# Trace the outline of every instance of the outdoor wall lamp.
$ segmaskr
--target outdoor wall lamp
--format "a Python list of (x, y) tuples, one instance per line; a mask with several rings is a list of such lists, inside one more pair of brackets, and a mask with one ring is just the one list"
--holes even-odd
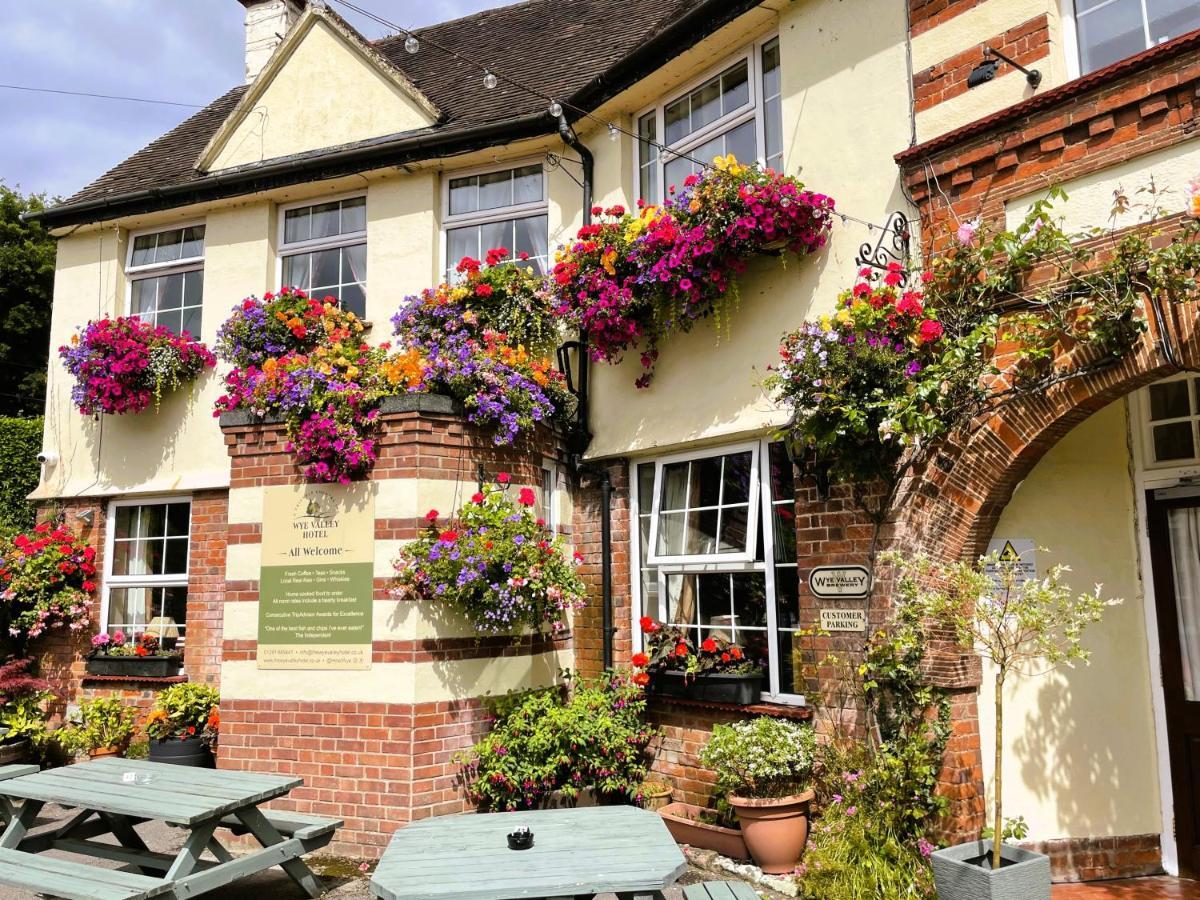
[(968, 77), (968, 88), (973, 88), (992, 80), (1001, 61), (1005, 62), (1025, 74), (1027, 81), (1032, 88), (1036, 89), (1042, 81), (1042, 74), (1039, 70), (1027, 68), (989, 46), (984, 46), (984, 60), (971, 71)]

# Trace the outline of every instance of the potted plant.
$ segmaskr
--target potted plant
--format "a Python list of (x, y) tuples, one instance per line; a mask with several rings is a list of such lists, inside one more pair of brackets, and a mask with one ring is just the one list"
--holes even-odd
[(219, 695), (217, 689), (210, 686), (185, 682), (171, 686), (159, 692), (145, 725), (145, 730), (149, 740), (149, 760), (178, 765), (210, 768), (214, 766), (213, 752), (217, 743), (219, 731)]
[(1034, 663), (1039, 674), (1079, 661), (1087, 662), (1090, 653), (1080, 642), (1086, 627), (1099, 621), (1106, 607), (1122, 601), (1101, 599), (1099, 584), (1092, 593), (1075, 595), (1062, 579), (1068, 568), (1057, 564), (1041, 579), (1024, 577), (1018, 560), (1003, 560), (996, 553), (972, 563), (940, 564), (922, 557), (910, 561), (893, 554), (885, 558), (898, 565), (900, 602), (911, 605), (919, 616), (952, 627), (961, 645), (974, 648), (994, 669), (995, 756), (992, 839), (975, 841), (935, 851), (931, 859), (940, 900), (984, 900), (1019, 896), (1025, 900), (1050, 900), (1051, 872), (1049, 857), (1004, 842), (1005, 836), (1021, 830), (1022, 822), (1006, 822), (1002, 810), (1004, 726), (1003, 706), (1006, 678), (1012, 673), (1029, 673)]
[(28, 673), (33, 659), (10, 658), (0, 668), (0, 765), (25, 762), (30, 758), (32, 750), (41, 750), (47, 737), (45, 704), (52, 696), (47, 682)]
[(640, 790), (643, 808), (654, 811), (659, 810), (670, 803), (673, 792), (672, 784), (660, 780), (648, 779), (642, 783)]
[(715, 725), (711, 739), (700, 754), (703, 764), (714, 772), (729, 804), (737, 814), (747, 848), (756, 864), (766, 873), (779, 874), (793, 871), (802, 855), (808, 834), (808, 810), (815, 793), (808, 787), (812, 773), (816, 744), (813, 729), (785, 719), (760, 717), (727, 725)]
[(742, 832), (737, 826), (737, 821), (727, 803), (718, 802), (718, 808), (714, 810), (680, 801), (667, 804), (658, 810), (668, 830), (676, 842), (700, 849), (711, 850), (731, 859), (746, 859), (750, 857)]
[(83, 752), (93, 759), (118, 755), (126, 748), (135, 731), (136, 709), (124, 705), (119, 699), (110, 697), (84, 701), (66, 726), (55, 732), (55, 738), (62, 747), (72, 754)]
[(710, 635), (696, 645), (691, 629), (666, 625), (646, 616), (639, 621), (644, 637), (645, 652), (635, 654), (632, 660), (635, 667), (641, 670), (639, 682), (647, 685), (651, 694), (739, 705), (752, 705), (760, 701), (764, 671), (760, 663), (748, 659), (742, 648), (720, 637)]
[(178, 674), (182, 665), (182, 655), (164, 647), (158, 636), (148, 631), (128, 639), (122, 630), (118, 630), (111, 635), (104, 633), (96, 635), (91, 640), (93, 649), (86, 658), (86, 670), (89, 675), (116, 676), (139, 678), (172, 677)]

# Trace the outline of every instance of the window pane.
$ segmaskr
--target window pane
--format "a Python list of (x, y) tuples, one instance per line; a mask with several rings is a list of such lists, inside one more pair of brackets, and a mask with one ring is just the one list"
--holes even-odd
[(366, 197), (360, 197), (342, 201), (341, 218), (341, 233), (348, 234), (366, 231)]
[(167, 311), (159, 312), (155, 318), (154, 324), (167, 328), (173, 333), (178, 334), (182, 331), (182, 314), (179, 308)]
[(523, 252), (528, 254), (532, 259), (536, 260), (535, 266), (539, 272), (544, 271), (544, 262), (548, 253), (548, 216), (537, 216), (518, 220), (514, 223), (515, 235), (511, 250), (515, 259)]
[(747, 505), (730, 509), (726, 508), (722, 511), (721, 530), (719, 552), (745, 552), (748, 535), (749, 509)]
[(795, 508), (793, 502), (772, 504), (774, 530), (773, 534), (775, 561), (780, 562), (794, 562), (796, 558), (796, 551)]
[(180, 334), (185, 332), (193, 338), (199, 338), (202, 326), (202, 310), (200, 306), (195, 307), (188, 307), (183, 310)]
[(767, 627), (767, 602), (765, 576), (757, 571), (752, 573), (736, 573), (731, 576), (731, 581), (733, 594), (732, 599), (736, 627)]
[(454, 215), (478, 211), (478, 179), (474, 176), (461, 178), (455, 178), (450, 181), (450, 214)]
[(724, 572), (717, 574), (706, 574), (695, 576), (697, 596), (697, 621), (703, 625), (713, 625), (727, 629), (722, 636), (727, 640), (733, 639), (729, 629), (733, 626), (732, 603), (730, 592), (730, 576)]
[(513, 170), (513, 204), (519, 204), (539, 202), (543, 199), (543, 182), (542, 167), (538, 165), (532, 165)]
[(137, 514), (137, 507), (127, 506), (122, 506), (116, 508), (114, 534), (115, 538), (126, 538), (131, 537), (136, 524)]
[(285, 214), (285, 220), (284, 239), (285, 243), (291, 243), (309, 240), (311, 236), (311, 212), (309, 208), (289, 210)]
[(187, 538), (172, 538), (165, 541), (165, 553), (163, 574), (186, 574), (187, 570), (188, 550), (189, 543)]
[(1149, 22), (1151, 43), (1156, 44), (1173, 38), (1200, 27), (1200, 5), (1194, 0), (1146, 0)]
[(690, 101), (687, 96), (665, 107), (665, 140), (668, 145), (672, 144), (687, 136), (693, 130), (689, 127)]
[(1156, 461), (1162, 462), (1170, 460), (1189, 459), (1195, 456), (1192, 427), (1192, 423), (1189, 421), (1157, 426), (1153, 428), (1154, 453)]
[(1189, 385), (1187, 379), (1151, 385), (1149, 389), (1150, 405), (1150, 416), (1152, 421), (1175, 418), (1180, 418), (1190, 416), (1192, 411), (1189, 395)]
[(762, 52), (763, 84), (763, 96), (768, 99), (781, 93), (780, 51), (778, 38), (763, 46)]
[(744, 503), (749, 501), (752, 459), (752, 455), (750, 451), (725, 456), (723, 503), (727, 505), (733, 503)]
[(771, 499), (776, 501), (785, 499), (794, 501), (795, 495), (793, 463), (788, 459), (786, 446), (779, 441), (770, 443), (768, 450), (769, 477), (771, 488)]
[(187, 228), (184, 232), (182, 254), (182, 258), (188, 259), (189, 258), (199, 257), (203, 255), (203, 243), (205, 231), (205, 226), (199, 225)]
[(683, 554), (683, 545), (684, 527), (687, 513), (664, 513), (660, 515), (658, 526), (657, 554), (665, 556), (678, 556)]
[(132, 587), (114, 588), (109, 595), (108, 631), (124, 630), (129, 638), (135, 633), (141, 633), (152, 619), (163, 617), (173, 620), (181, 631), (186, 624), (187, 586), (170, 586), (166, 587)]
[(786, 694), (806, 694), (802, 674), (804, 670), (803, 649), (803, 637), (796, 631), (781, 631), (777, 637), (776, 646), (779, 663), (780, 692)]
[(181, 272), (161, 277), (161, 291), (158, 302), (158, 309), (177, 309), (182, 306), (184, 285), (184, 276)]
[(181, 258), (183, 232), (177, 229), (170, 231), (159, 233), (156, 252), (153, 261), (159, 263), (175, 261)]
[(721, 501), (721, 486), (723, 462), (726, 458), (720, 457), (712, 457), (692, 462), (691, 481), (691, 497), (689, 507), (717, 506)]
[(478, 227), (472, 226), (447, 230), (447, 267), (452, 273), (460, 260), (465, 257), (480, 258)]
[(676, 510), (685, 508), (687, 499), (687, 488), (689, 469), (689, 463), (672, 463), (664, 466), (662, 473), (661, 510)]
[(340, 251), (336, 249), (318, 251), (312, 254), (312, 271), (311, 280), (312, 290), (316, 293), (339, 284), (341, 280)]
[(728, 114), (745, 106), (749, 103), (749, 96), (748, 65), (743, 63), (723, 75), (721, 88), (723, 93), (722, 106), (722, 114)]
[(1095, 7), (1094, 11), (1086, 12), (1081, 9), (1078, 15), (1078, 31), (1081, 54), (1081, 66), (1085, 73), (1098, 69), (1146, 49), (1146, 41), (1140, 0), (1116, 0), (1108, 5)]
[(721, 81), (717, 79), (703, 86), (691, 95), (691, 118), (689, 132), (696, 131), (714, 122), (722, 116), (721, 90)]
[(639, 120), (638, 131), (641, 140), (639, 144), (639, 157), (640, 169), (639, 188), (641, 199), (656, 200), (659, 196), (658, 174), (657, 119), (655, 111), (642, 116)]
[(311, 208), (311, 239), (317, 239), (335, 236), (340, 233), (340, 203), (334, 202), (315, 206)]
[(283, 285), (305, 290), (310, 282), (310, 258), (308, 253), (283, 257), (282, 280)]
[(342, 249), (342, 275), (341, 279), (343, 283), (366, 282), (366, 244), (356, 244)]
[(715, 548), (719, 514), (716, 509), (691, 512), (687, 516), (687, 533), (685, 543), (685, 553), (689, 555), (714, 553)]
[(190, 503), (172, 503), (167, 506), (167, 536), (185, 536), (189, 534), (190, 516)]
[(136, 266), (144, 265), (153, 262), (154, 249), (156, 244), (157, 235), (152, 234), (150, 235), (143, 235), (135, 238), (133, 250), (131, 258), (131, 265)]
[(486, 254), (488, 250), (504, 248), (511, 252), (513, 241), (513, 223), (508, 221), (483, 224), (479, 226), (479, 236), (481, 253)]
[(162, 504), (154, 504), (140, 507), (139, 522), (136, 536), (144, 538), (165, 536), (166, 530), (166, 506)]
[(776, 619), (779, 627), (797, 627), (799, 623), (799, 581), (797, 568), (792, 566), (776, 566), (775, 573)]
[[(677, 158), (664, 165), (664, 178), (668, 191), (673, 187), (677, 189), (681, 186), (688, 175), (692, 174), (695, 167), (688, 158)], [(701, 159), (704, 157), (696, 157)]]
[(512, 170), (506, 170), (501, 172), (489, 173), (478, 177), (478, 208), (482, 210), (512, 205), (513, 197)]
[(361, 285), (351, 284), (343, 286), (340, 290), (339, 302), (341, 307), (361, 318), (366, 318), (366, 308), (365, 291)]
[(758, 159), (755, 129), (755, 124), (752, 120), (744, 123), (733, 130), (726, 135), (724, 151), (726, 155), (733, 154), (740, 162), (749, 163)]
[(146, 278), (133, 281), (131, 287), (131, 297), (130, 310), (131, 314), (144, 317), (152, 321), (153, 312), (157, 309), (157, 290), (160, 282), (159, 278)]

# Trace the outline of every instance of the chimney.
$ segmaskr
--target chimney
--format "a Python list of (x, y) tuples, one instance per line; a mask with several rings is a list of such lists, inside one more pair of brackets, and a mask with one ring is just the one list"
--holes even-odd
[(305, 0), (238, 0), (245, 8), (245, 51), (246, 83), (252, 82), (265, 66), (271, 56), (303, 12), (306, 4)]

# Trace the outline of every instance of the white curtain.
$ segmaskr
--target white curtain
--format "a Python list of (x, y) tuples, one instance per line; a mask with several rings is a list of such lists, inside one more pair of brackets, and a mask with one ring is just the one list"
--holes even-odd
[(1177, 615), (1185, 693), (1188, 701), (1200, 700), (1200, 507), (1173, 509), (1169, 511), (1169, 530), (1174, 573)]

